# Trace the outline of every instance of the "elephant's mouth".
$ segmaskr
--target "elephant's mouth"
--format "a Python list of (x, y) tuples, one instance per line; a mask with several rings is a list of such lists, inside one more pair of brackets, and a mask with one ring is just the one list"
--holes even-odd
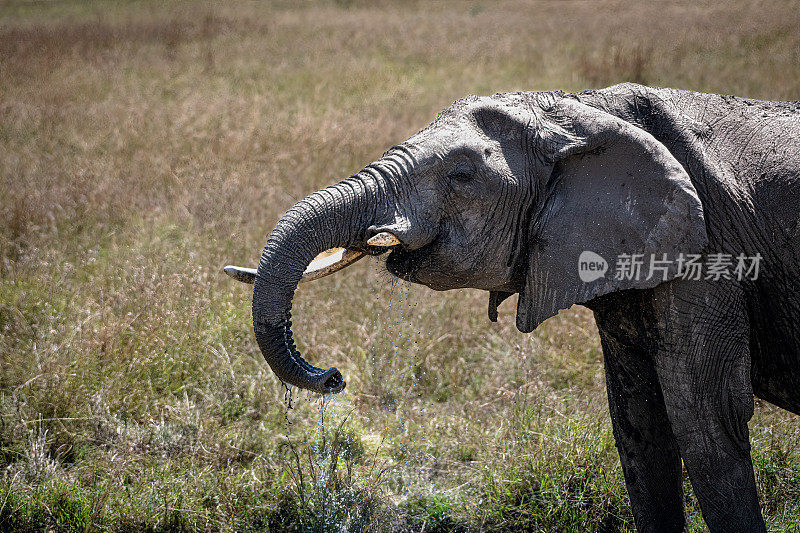
[(417, 258), (419, 252), (410, 252), (406, 251), (401, 248), (397, 248), (391, 251), (387, 258), (386, 263), (387, 270), (393, 275), (406, 281), (418, 283), (415, 275), (418, 270), (418, 266), (419, 262)]
[(395, 276), (406, 281), (424, 285), (434, 290), (440, 291), (467, 286), (440, 266), (436, 259), (439, 255), (438, 244), (434, 242), (420, 249), (409, 251), (399, 247), (393, 250), (387, 258), (386, 263), (387, 270)]

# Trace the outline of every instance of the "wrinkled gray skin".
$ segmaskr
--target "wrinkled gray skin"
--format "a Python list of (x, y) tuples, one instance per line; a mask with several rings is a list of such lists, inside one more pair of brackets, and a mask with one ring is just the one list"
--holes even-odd
[[(260, 348), (280, 380), (318, 392), (340, 391), (345, 383), (337, 369), (320, 370), (303, 361), (293, 344), (288, 315), (293, 294), (304, 268), (316, 254), (335, 245), (379, 254), (365, 240), (381, 231), (392, 231), (403, 243), (388, 256), (387, 267), (396, 276), (440, 290), (467, 287), (490, 290), (490, 318), (495, 319), (497, 303), (518, 292), (517, 327), (527, 333), (561, 309), (580, 302), (594, 311), (603, 347), (612, 423), (638, 530), (643, 531), (686, 531), (681, 480), (682, 458), (711, 531), (764, 531), (750, 458), (748, 428), (754, 395), (798, 414), (800, 409), (800, 103), (769, 102), (625, 84), (576, 94), (520, 93), (464, 98), (443, 111), (432, 124), (355, 175), (303, 199), (283, 216), (270, 236), (259, 265), (253, 297), (254, 328)], [(763, 256), (758, 280), (689, 281), (676, 276), (674, 267), (662, 278), (617, 281), (611, 273), (592, 283), (579, 280), (578, 257), (583, 250), (595, 251), (612, 264), (621, 253), (664, 254), (721, 253)]]

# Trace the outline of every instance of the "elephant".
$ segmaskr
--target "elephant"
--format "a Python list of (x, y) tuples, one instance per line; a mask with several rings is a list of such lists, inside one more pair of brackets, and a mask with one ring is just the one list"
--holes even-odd
[[(346, 384), (337, 368), (320, 369), (304, 361), (293, 341), (290, 310), (297, 283), (333, 272), (362, 257), (389, 252), (385, 266), (394, 276), (438, 290), (469, 288), (489, 291), (489, 320), (497, 321), (497, 305), (517, 293), (516, 328), (527, 333), (560, 310), (581, 303), (593, 312), (601, 341), (612, 427), (638, 531), (688, 531), (681, 484), (684, 463), (706, 523), (713, 532), (766, 531), (756, 491), (748, 431), (755, 396), (800, 415), (800, 102), (765, 101), (626, 83), (602, 89), (577, 92), (519, 92), (462, 98), (443, 110), (428, 126), (353, 175), (302, 199), (282, 216), (268, 238), (257, 269), (228, 266), (225, 272), (254, 285), (252, 311), (255, 338), (272, 371), (285, 383), (320, 393), (340, 392)], [(330, 248), (338, 251), (326, 257), (317, 255)]]

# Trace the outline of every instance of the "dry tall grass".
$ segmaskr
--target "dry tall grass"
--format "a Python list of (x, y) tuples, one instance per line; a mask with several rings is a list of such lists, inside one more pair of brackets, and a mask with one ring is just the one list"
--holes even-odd
[[(322, 530), (529, 528), (576, 530), (624, 530), (632, 524), (605, 412), (601, 354), (591, 315), (581, 307), (561, 314), (529, 336), (514, 331), (512, 303), (503, 306), (499, 325), (485, 320), (486, 295), (473, 290), (439, 293), (392, 283), (379, 264), (366, 262), (300, 290), (295, 308), (297, 339), (312, 362), (336, 364), (350, 381), (346, 394), (327, 407), (325, 428), (319, 429), (319, 404), (302, 397), (285, 422), (282, 389), (263, 363), (250, 335), (248, 290), (220, 274), (224, 263), (254, 264), (277, 217), (303, 195), (348, 175), (427, 124), (441, 108), (463, 95), (515, 90), (576, 90), (630, 81), (771, 99), (800, 99), (800, 15), (792, 2), (396, 2), (334, 2), (212, 3), (4, 2), (0, 8), (0, 326), (0, 529), (55, 527), (67, 530), (234, 530), (295, 527)], [(761, 496), (771, 525), (791, 530), (800, 511), (800, 424), (796, 418), (762, 405), (752, 425)], [(697, 508), (687, 496), (693, 522), (701, 529)]]

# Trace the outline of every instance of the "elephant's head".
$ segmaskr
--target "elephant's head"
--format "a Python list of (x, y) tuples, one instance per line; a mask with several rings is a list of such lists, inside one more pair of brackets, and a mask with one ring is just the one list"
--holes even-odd
[[(497, 303), (519, 292), (516, 327), (526, 333), (559, 310), (617, 290), (652, 287), (665, 279), (616, 279), (610, 274), (588, 283), (581, 280), (577, 263), (582, 252), (591, 251), (612, 263), (620, 253), (669, 254), (700, 252), (706, 241), (702, 207), (688, 174), (667, 149), (650, 134), (616, 117), (558, 93), (517, 93), (484, 97), (468, 97), (447, 108), (429, 126), (353, 176), (302, 199), (281, 218), (269, 238), (256, 271), (228, 267), (228, 272), (245, 281), (254, 281), (253, 318), (257, 342), (275, 374), (285, 382), (321, 393), (338, 392), (346, 385), (337, 369), (320, 370), (303, 360), (292, 341), (290, 310), (294, 291), (302, 277), (329, 273), (365, 254), (377, 254), (392, 248), (385, 265), (393, 275), (439, 290), (468, 287), (491, 291), (489, 314), (495, 320)], [(346, 248), (345, 257), (323, 260), (306, 269), (315, 256), (333, 247)], [(676, 274), (671, 266), (665, 277), (671, 280)]]

